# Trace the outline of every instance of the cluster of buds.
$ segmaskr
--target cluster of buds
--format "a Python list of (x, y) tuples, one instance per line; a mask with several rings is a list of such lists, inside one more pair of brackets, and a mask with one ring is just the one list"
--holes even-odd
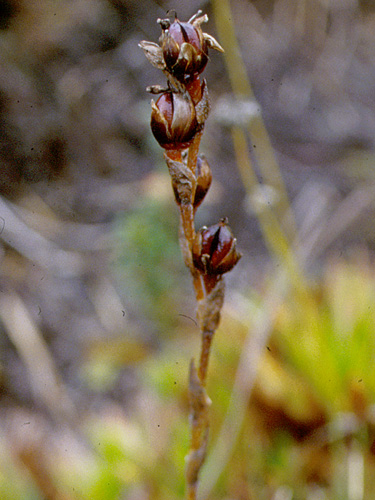
[(201, 25), (209, 19), (199, 11), (187, 22), (180, 22), (176, 15), (173, 22), (169, 19), (158, 19), (162, 32), (158, 43), (143, 41), (139, 44), (146, 56), (153, 66), (163, 71), (169, 83), (166, 88), (156, 85), (148, 87), (148, 91), (153, 94), (161, 94), (156, 101), (151, 100), (151, 129), (155, 138), (164, 150), (172, 181), (176, 202), (180, 206), (185, 236), (190, 257), (184, 260), (191, 263), (191, 272), (206, 276), (220, 276), (234, 267), (241, 255), (236, 251), (236, 242), (224, 218), (220, 223), (208, 228), (204, 227), (196, 233), (194, 229), (194, 215), (209, 189), (212, 179), (211, 169), (206, 159), (198, 154), (200, 136), (209, 111), (209, 104), (207, 86), (205, 80), (201, 81), (200, 76), (208, 63), (208, 50), (213, 49), (223, 52), (222, 47), (213, 37), (202, 31)]
[(143, 41), (139, 44), (151, 64), (164, 72), (168, 80), (168, 87), (164, 88), (158, 85), (147, 87), (150, 93), (161, 95), (156, 102), (152, 101), (151, 127), (156, 139), (164, 149), (183, 149), (188, 147), (195, 134), (200, 131), (208, 114), (209, 105), (205, 81), (201, 82), (199, 77), (208, 62), (208, 49), (212, 48), (222, 52), (223, 50), (219, 43), (212, 37), (202, 31), (201, 24), (208, 20), (207, 15), (201, 15), (201, 10), (187, 22), (180, 22), (176, 17), (173, 23), (168, 19), (157, 19), (163, 31), (159, 40), (160, 45), (153, 42)]

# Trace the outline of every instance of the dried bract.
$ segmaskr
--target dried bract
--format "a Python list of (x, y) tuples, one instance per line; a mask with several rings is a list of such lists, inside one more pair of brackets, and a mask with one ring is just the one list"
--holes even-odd
[(194, 195), (193, 205), (195, 209), (201, 204), (209, 189), (212, 181), (212, 174), (211, 169), (205, 157), (203, 156), (198, 156), (197, 160), (196, 169), (195, 173), (197, 182), (196, 186), (195, 197)]
[(224, 51), (223, 47), (219, 44), (215, 38), (210, 35), (206, 33), (203, 33), (203, 36), (206, 42), (208, 47), (216, 50), (220, 52), (224, 52)]
[(196, 115), (198, 123), (203, 126), (208, 116), (210, 109), (210, 104), (208, 92), (206, 82), (204, 79), (201, 85), (201, 96), (200, 100), (196, 103)]
[(195, 181), (194, 175), (188, 167), (183, 163), (178, 161), (172, 160), (166, 153), (165, 157), (171, 178), (174, 193), (176, 202), (179, 206), (183, 205), (187, 205), (191, 203), (193, 188)]
[(146, 57), (151, 64), (158, 69), (163, 70), (165, 69), (165, 62), (163, 56), (163, 52), (160, 46), (153, 42), (145, 41), (141, 41), (138, 45), (144, 52)]

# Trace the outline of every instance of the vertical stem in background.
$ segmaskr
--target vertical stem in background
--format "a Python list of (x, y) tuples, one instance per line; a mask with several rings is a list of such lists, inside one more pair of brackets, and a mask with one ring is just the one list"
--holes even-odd
[[(266, 183), (274, 188), (278, 198), (273, 207), (266, 202), (253, 206), (266, 243), (271, 252), (284, 266), (293, 285), (295, 290), (303, 301), (310, 303), (309, 295), (306, 291), (306, 285), (304, 276), (293, 250), (293, 244), (296, 240), (296, 230), (293, 216), (284, 182), (267, 131), (260, 113), (252, 118), (246, 129), (236, 126), (232, 126), (232, 135), (237, 163), (243, 183), (248, 193), (250, 201), (253, 201), (254, 189), (260, 186), (250, 156), (247, 144), (249, 139), (251, 144), (256, 145), (253, 151), (257, 165)], [(229, 0), (212, 0), (212, 3), (217, 29), (226, 51), (224, 55), (228, 73), (234, 95), (239, 99), (246, 99), (256, 102), (241, 55), (240, 48), (237, 42)], [(314, 318), (314, 308), (311, 303), (308, 309), (311, 313), (311, 317)]]
[[(254, 154), (259, 168), (266, 183), (274, 188), (279, 198), (277, 206), (279, 223), (282, 223), (289, 239), (293, 240), (295, 233), (294, 223), (291, 214), (286, 188), (266, 129), (261, 114), (253, 117), (247, 128), (251, 142), (255, 145)], [(232, 14), (229, 0), (212, 0), (212, 5), (215, 17), (216, 26), (220, 37), (225, 48), (225, 60), (228, 74), (235, 97), (240, 100), (246, 99), (256, 102), (246, 71), (241, 55), (240, 48), (238, 44), (232, 19)]]
[[(279, 221), (275, 213), (267, 203), (258, 203), (258, 207), (255, 203), (253, 208), (256, 215), (267, 246), (270, 252), (276, 256), (284, 265), (296, 289), (303, 289), (304, 278), (292, 250), (291, 246)], [(246, 135), (242, 128), (238, 126), (233, 126), (232, 131), (232, 138), (236, 157), (236, 161), (241, 177), (242, 181), (251, 201), (254, 190), (259, 185), (251, 160), (248, 149), (248, 144), (246, 139)]]

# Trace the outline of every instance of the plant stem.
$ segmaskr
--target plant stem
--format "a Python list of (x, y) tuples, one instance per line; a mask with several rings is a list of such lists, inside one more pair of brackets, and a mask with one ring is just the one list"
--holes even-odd
[(202, 331), (201, 334), (201, 350), (199, 368), (198, 372), (200, 380), (203, 386), (207, 385), (206, 384), (207, 373), (211, 346), (213, 338), (215, 331)]
[(181, 204), (180, 209), (182, 225), (184, 233), (186, 239), (188, 244), (188, 247), (191, 251), (192, 244), (194, 240), (195, 235), (194, 216), (194, 211), (193, 206), (190, 202), (189, 204)]
[(193, 359), (190, 364), (189, 379), (190, 414), (191, 422), (191, 444), (189, 453), (186, 458), (186, 472), (187, 494), (188, 500), (196, 500), (199, 473), (204, 462), (206, 454), (208, 440), (209, 426), (209, 420), (208, 411), (211, 403), (200, 380), (193, 361)]
[[(164, 156), (169, 170), (176, 202), (180, 210), (180, 228), (179, 239), (184, 262), (191, 272), (198, 308), (197, 315), (201, 337), (201, 348), (198, 372), (192, 359), (190, 364), (189, 388), (191, 430), (191, 445), (186, 459), (187, 500), (196, 500), (199, 474), (205, 459), (208, 440), (209, 424), (208, 410), (211, 403), (205, 390), (211, 344), (219, 322), (224, 296), (224, 285), (222, 274), (231, 270), (242, 256), (236, 249), (236, 240), (226, 224), (226, 217), (218, 224), (201, 228), (197, 234), (195, 230), (195, 212), (209, 189), (212, 178), (211, 170), (205, 159), (198, 156), (201, 139), (210, 108), (206, 80), (201, 81), (200, 76), (207, 62), (207, 49), (212, 48), (222, 52), (222, 47), (214, 38), (203, 32), (200, 25), (209, 19), (200, 10), (186, 23), (180, 23), (176, 17), (173, 23), (168, 19), (158, 20), (162, 30), (160, 45), (151, 42), (143, 41), (139, 44), (151, 64), (164, 72), (168, 79), (168, 89), (163, 89), (159, 86), (150, 87), (149, 92), (162, 94), (156, 102), (152, 102), (151, 128), (157, 141), (165, 150)], [(181, 37), (186, 41), (181, 46)], [(187, 143), (189, 147), (185, 157)]]
[(187, 161), (188, 167), (192, 172), (194, 175), (196, 168), (197, 160), (198, 156), (200, 143), (203, 132), (203, 127), (195, 136), (189, 148), (188, 155), (188, 159)]

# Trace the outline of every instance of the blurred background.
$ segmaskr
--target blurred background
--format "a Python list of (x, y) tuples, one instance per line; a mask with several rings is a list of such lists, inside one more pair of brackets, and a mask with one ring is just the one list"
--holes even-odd
[(150, 97), (145, 91), (147, 85), (164, 84), (164, 76), (148, 63), (137, 43), (142, 40), (158, 41), (161, 27), (155, 22), (173, 8), (184, 22), (200, 8), (210, 16), (204, 30), (218, 38), (226, 54), (212, 53), (206, 72), (212, 107), (201, 146), (213, 170), (214, 183), (197, 216), (197, 225), (213, 224), (227, 215), (244, 257), (227, 278), (226, 303), (212, 353), (208, 391), (213, 402), (209, 455), (202, 473), (201, 500), (366, 500), (375, 496), (375, 52), (375, 3), (371, 0), (245, 0), (180, 1), (146, 0), (0, 0), (0, 498), (4, 500), (176, 500), (184, 498), (184, 458), (189, 446), (187, 375), (190, 358), (199, 354), (199, 342), (192, 286), (178, 247), (178, 217), (163, 156), (149, 129)]

